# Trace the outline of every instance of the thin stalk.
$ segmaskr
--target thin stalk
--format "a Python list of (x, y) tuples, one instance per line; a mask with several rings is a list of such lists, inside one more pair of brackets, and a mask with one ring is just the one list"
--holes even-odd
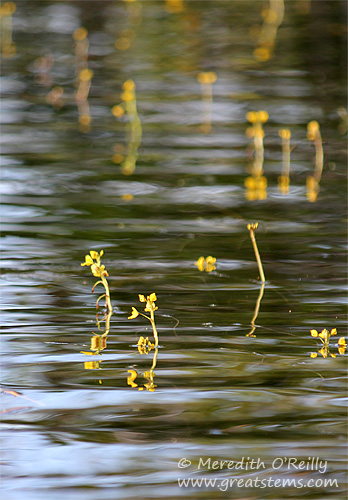
[(107, 308), (109, 312), (112, 312), (113, 310), (111, 303), (110, 296), (109, 288), (108, 283), (104, 276), (101, 276), (101, 279), (105, 289), (106, 294), (105, 295)]
[(266, 281), (261, 260), (256, 241), (255, 236), (255, 231), (257, 227), (258, 224), (249, 224), (248, 227), (255, 254), (259, 270), (260, 278), (263, 283)]
[(151, 318), (150, 319), (153, 330), (153, 334), (155, 339), (155, 347), (159, 346), (158, 345), (158, 335), (157, 330), (155, 325), (154, 312), (155, 311), (151, 311), (150, 314), (151, 314)]

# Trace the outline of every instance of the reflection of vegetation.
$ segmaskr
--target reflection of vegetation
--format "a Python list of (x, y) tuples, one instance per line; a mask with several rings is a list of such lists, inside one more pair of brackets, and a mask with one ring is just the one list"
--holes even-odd
[(341, 120), (341, 122), (338, 126), (339, 133), (343, 135), (347, 133), (348, 127), (348, 114), (346, 109), (342, 107), (337, 109), (337, 112)]
[(315, 160), (315, 168), (313, 176), (308, 176), (306, 186), (307, 184), (307, 197), (309, 201), (314, 202), (316, 201), (320, 189), (319, 185), (321, 178), (323, 167), (323, 163), (324, 157), (323, 153), (322, 140), (319, 125), (317, 121), (311, 121), (307, 126), (307, 138), (314, 143), (316, 153)]
[(155, 345), (151, 343), (148, 337), (145, 338), (141, 336), (139, 339), (137, 344), (139, 353), (142, 354), (148, 354), (154, 347), (155, 349)]
[(73, 37), (76, 43), (75, 48), (75, 62), (77, 78), (77, 86), (78, 88), (75, 97), (76, 103), (78, 107), (80, 130), (83, 132), (90, 132), (91, 116), (88, 101), (88, 97), (91, 85), (91, 80), (93, 76), (93, 72), (89, 69), (87, 64), (89, 43), (87, 36), (88, 32), (83, 26), (74, 31)]
[(276, 39), (278, 29), (282, 22), (284, 17), (284, 0), (269, 0), (269, 7), (262, 10), (262, 16), (264, 20), (262, 27), (257, 27), (252, 30), (251, 34), (256, 38), (258, 47), (254, 51), (254, 56), (257, 61), (261, 62), (265, 62), (271, 59), (273, 55)]
[(278, 187), (282, 194), (288, 194), (289, 190), (290, 180), (290, 144), (291, 132), (288, 128), (279, 130), (279, 135), (282, 139), (282, 160), (283, 166), (281, 175), (278, 179)]
[[(154, 372), (157, 362), (158, 348), (156, 345), (150, 370), (143, 373), (143, 378), (147, 379), (147, 383), (143, 384), (143, 386), (139, 386), (135, 381), (138, 376), (138, 372), (135, 370), (128, 370), (129, 375), (127, 378), (127, 384), (134, 388), (138, 388), (139, 391), (143, 391), (145, 387), (145, 389), (151, 392), (154, 392), (157, 386), (154, 382), (155, 373)], [(138, 347), (140, 354), (148, 354), (151, 349), (147, 352), (141, 352), (139, 348), (139, 342)], [(140, 338), (143, 339), (143, 337)]]
[(198, 267), (199, 271), (205, 271), (209, 273), (210, 272), (214, 271), (216, 268), (215, 264), (216, 262), (216, 258), (209, 256), (205, 259), (202, 255), (194, 264)]
[(246, 197), (249, 201), (256, 200), (264, 200), (267, 196), (267, 180), (265, 176), (263, 176), (264, 148), (263, 142), (264, 136), (263, 123), (267, 122), (268, 118), (268, 113), (265, 111), (260, 111), (256, 112), (252, 111), (247, 113), (246, 118), (253, 125), (247, 128), (246, 133), (248, 137), (253, 138), (254, 152), (255, 153), (254, 160), (252, 167), (252, 175), (245, 179), (245, 187), (247, 188)]
[(142, 18), (142, 6), (141, 2), (134, 0), (125, 0), (127, 4), (127, 23), (128, 27), (120, 32), (119, 36), (115, 42), (114, 46), (117, 50), (121, 51), (125, 51), (130, 48), (132, 43), (136, 36), (136, 32), (134, 28), (141, 24)]
[(258, 249), (255, 236), (255, 231), (258, 227), (258, 223), (253, 223), (255, 224), (248, 224), (247, 227), (249, 231), (255, 254), (259, 270), (261, 282), (265, 282), (265, 277), (263, 269), (262, 263)]
[(203, 133), (209, 133), (211, 130), (211, 119), (213, 98), (212, 93), (212, 85), (217, 79), (215, 72), (202, 72), (197, 75), (197, 81), (201, 84), (202, 90), (203, 111), (202, 116), (202, 122), (201, 129)]
[(98, 284), (102, 284), (105, 290), (105, 294), (101, 295), (97, 300), (97, 309), (99, 306), (99, 301), (105, 297), (105, 306), (109, 312), (112, 312), (112, 304), (111, 306), (109, 287), (106, 277), (109, 275), (104, 265), (101, 264), (101, 258), (105, 252), (103, 250), (99, 253), (95, 251), (90, 251), (90, 255), (86, 255), (84, 263), (81, 263), (81, 266), (91, 266), (91, 271), (94, 276), (101, 278), (100, 280), (95, 283), (92, 289), (92, 294), (95, 288)]
[(115, 153), (112, 158), (113, 163), (122, 163), (122, 173), (126, 175), (130, 175), (134, 173), (136, 167), (136, 163), (138, 155), (138, 149), (141, 143), (142, 135), (142, 130), (141, 121), (138, 114), (137, 109), (135, 89), (135, 84), (133, 80), (126, 80), (123, 85), (123, 93), (121, 94), (122, 104), (113, 106), (112, 113), (117, 119), (126, 113), (128, 120), (127, 154), (125, 159), (121, 151), (118, 144), (115, 148)]
[(13, 30), (12, 23), (12, 16), (16, 10), (16, 4), (13, 2), (5, 2), (0, 6), (0, 10), (1, 46), (1, 53), (3, 57), (10, 58), (16, 54), (16, 46), (13, 41), (12, 34)]
[(170, 13), (176, 14), (183, 11), (184, 9), (184, 5), (183, 0), (165, 0), (165, 10)]
[[(112, 311), (110, 311), (104, 314), (105, 328), (104, 333), (100, 334), (92, 332), (93, 334), (91, 341), (90, 351), (82, 351), (80, 352), (86, 355), (99, 355), (107, 346), (107, 337), (109, 333), (110, 329), (110, 320), (112, 315)], [(85, 369), (99, 369), (101, 361), (88, 361), (84, 363)], [(99, 319), (99, 314), (97, 314), (97, 318), (96, 322), (97, 324), (98, 330), (101, 330), (101, 322)]]
[(252, 328), (250, 332), (245, 336), (250, 337), (256, 337), (256, 335), (254, 335), (254, 332), (256, 328), (255, 322), (258, 316), (261, 302), (263, 296), (265, 284), (264, 281), (261, 285), (259, 295), (257, 300), (253, 318), (252, 317), (251, 324)]
[[(317, 353), (311, 353), (311, 358), (316, 358), (319, 352), (324, 358), (331, 357), (335, 358), (337, 355), (330, 353), (330, 340), (331, 336), (335, 336), (337, 333), (336, 327), (330, 331), (330, 332), (324, 328), (320, 334), (317, 330), (311, 330), (311, 336), (317, 338), (322, 342), (323, 346)], [(342, 356), (345, 352), (347, 345), (344, 337), (340, 337), (338, 341), (338, 353)]]
[(153, 330), (153, 334), (155, 339), (155, 346), (157, 349), (158, 343), (158, 334), (156, 329), (154, 313), (158, 308), (155, 303), (157, 299), (155, 292), (151, 294), (145, 298), (145, 296), (140, 294), (138, 295), (140, 302), (146, 303), (145, 312), (150, 312), (150, 317), (142, 313), (138, 312), (136, 308), (132, 306), (132, 314), (127, 319), (132, 319), (136, 318), (140, 315), (144, 317), (150, 321)]

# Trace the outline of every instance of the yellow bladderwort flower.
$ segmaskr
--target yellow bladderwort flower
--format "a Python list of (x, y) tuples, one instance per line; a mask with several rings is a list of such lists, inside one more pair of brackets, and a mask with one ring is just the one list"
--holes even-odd
[(195, 264), (198, 268), (200, 272), (205, 271), (209, 273), (215, 270), (216, 270), (216, 265), (215, 267), (216, 259), (215, 257), (209, 256), (205, 259), (202, 255), (195, 263)]
[[(329, 356), (335, 359), (336, 355), (335, 354), (331, 354), (329, 349), (330, 347), (329, 343), (331, 337), (337, 335), (337, 329), (333, 328), (330, 332), (326, 329), (324, 329), (319, 333), (317, 330), (313, 329), (310, 332), (312, 337), (318, 338), (322, 342), (323, 346), (318, 352), (325, 358)], [(341, 356), (345, 353), (346, 345), (344, 336), (338, 340), (338, 352)], [(309, 355), (313, 358), (317, 357), (317, 353), (312, 353)]]
[(101, 264), (101, 258), (105, 252), (102, 249), (100, 253), (96, 251), (91, 250), (89, 255), (85, 255), (85, 261), (80, 266), (91, 266), (91, 271), (94, 276), (102, 279), (95, 283), (92, 289), (92, 294), (95, 288), (98, 284), (102, 284), (105, 290), (105, 294), (101, 295), (97, 300), (97, 309), (99, 306), (99, 302), (104, 296), (106, 301), (106, 305), (108, 312), (112, 312), (112, 308), (110, 298), (109, 286), (106, 279), (109, 275), (104, 265)]
[(136, 308), (132, 307), (132, 314), (127, 318), (130, 319), (134, 319), (139, 316), (139, 313)]
[(158, 308), (155, 303), (157, 301), (157, 297), (155, 293), (151, 293), (150, 295), (146, 297), (141, 294), (138, 295), (139, 301), (146, 304), (145, 308), (145, 312), (150, 312), (150, 317), (142, 313), (138, 312), (136, 308), (132, 307), (132, 314), (127, 319), (134, 319), (140, 315), (144, 317), (149, 320), (153, 329), (153, 333), (155, 340), (155, 346), (157, 349), (158, 343), (158, 334), (156, 329), (154, 313)]

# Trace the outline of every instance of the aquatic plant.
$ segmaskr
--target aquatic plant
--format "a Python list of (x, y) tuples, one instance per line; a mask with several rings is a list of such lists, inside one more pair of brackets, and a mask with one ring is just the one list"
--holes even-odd
[(288, 194), (289, 190), (290, 180), (290, 155), (291, 149), (290, 145), (291, 131), (288, 129), (280, 129), (278, 133), (282, 140), (282, 164), (283, 162), (282, 173), (278, 178), (278, 188), (282, 194)]
[(101, 295), (97, 300), (96, 306), (99, 307), (99, 301), (105, 297), (105, 306), (108, 312), (112, 312), (113, 311), (110, 298), (109, 286), (106, 277), (110, 276), (109, 275), (104, 265), (101, 264), (101, 258), (105, 252), (102, 249), (100, 253), (95, 251), (91, 250), (89, 255), (85, 255), (85, 261), (80, 266), (91, 266), (91, 271), (94, 276), (100, 278), (94, 285), (92, 289), (93, 294), (95, 288), (98, 284), (102, 284), (105, 290), (105, 294)]
[(315, 158), (315, 169), (313, 175), (307, 177), (306, 185), (307, 189), (307, 197), (310, 202), (316, 202), (318, 194), (320, 190), (319, 184), (321, 179), (323, 168), (324, 157), (323, 150), (322, 141), (319, 124), (317, 121), (311, 121), (307, 126), (307, 138), (314, 144), (316, 153)]
[[(138, 376), (138, 371), (131, 369), (126, 372), (130, 374), (127, 378), (127, 384), (133, 388), (137, 388), (139, 392), (145, 389), (153, 393), (157, 386), (154, 382), (155, 373), (154, 372), (157, 363), (158, 347), (155, 347), (151, 368), (143, 373), (143, 378), (147, 379), (147, 383), (143, 384), (143, 386), (139, 386), (135, 381)], [(138, 349), (141, 354), (147, 354), (154, 346), (148, 340), (148, 338), (145, 339), (141, 337), (138, 343)], [(153, 346), (147, 351), (139, 348), (139, 343), (142, 338), (142, 342), (146, 342), (145, 343), (148, 348), (149, 345)]]
[(258, 223), (254, 223), (252, 224), (248, 224), (247, 227), (250, 233), (250, 237), (252, 242), (256, 258), (259, 270), (261, 282), (266, 282), (262, 264), (262, 263), (258, 249), (255, 236), (255, 231), (258, 227)]
[(202, 255), (194, 264), (198, 267), (199, 271), (205, 271), (209, 273), (215, 270), (216, 270), (216, 265), (215, 267), (216, 259), (215, 257), (209, 256), (205, 259)]
[[(319, 334), (317, 330), (313, 329), (310, 332), (312, 337), (318, 338), (322, 343), (323, 347), (318, 351), (325, 359), (329, 356), (335, 358), (337, 355), (330, 353), (330, 341), (331, 337), (337, 335), (337, 329), (335, 328), (330, 331), (330, 333), (327, 329), (323, 329)], [(338, 341), (338, 352), (340, 355), (344, 355), (347, 345), (344, 337), (340, 337)], [(310, 353), (311, 358), (316, 358), (319, 353)]]
[(153, 330), (153, 334), (155, 339), (155, 347), (159, 346), (158, 345), (158, 335), (155, 323), (155, 312), (158, 308), (155, 303), (157, 301), (157, 297), (155, 293), (151, 293), (150, 295), (145, 298), (145, 296), (140, 294), (138, 295), (139, 301), (146, 304), (144, 311), (150, 313), (150, 317), (144, 314), (139, 312), (135, 307), (132, 307), (132, 314), (127, 319), (135, 319), (140, 315), (144, 317), (150, 321)]

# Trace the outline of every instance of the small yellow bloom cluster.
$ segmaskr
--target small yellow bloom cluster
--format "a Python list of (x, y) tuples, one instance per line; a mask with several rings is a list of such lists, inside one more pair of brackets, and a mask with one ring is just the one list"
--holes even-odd
[(311, 141), (315, 141), (315, 139), (319, 136), (320, 138), (320, 131), (319, 124), (318, 122), (313, 120), (314, 121), (309, 122), (307, 126), (307, 138)]
[[(155, 303), (157, 299), (156, 295), (154, 292), (145, 298), (145, 296), (140, 294), (138, 295), (140, 303), (141, 302), (146, 302), (146, 306), (144, 310), (147, 312), (153, 312), (157, 310), (158, 308)], [(140, 314), (135, 307), (132, 307), (132, 312), (131, 316), (128, 317), (128, 319), (132, 319), (136, 318)]]
[(209, 71), (211, 72), (200, 72), (197, 76), (197, 80), (201, 85), (208, 84), (210, 85), (216, 82), (217, 76), (215, 72)]
[(82, 265), (80, 266), (91, 266), (91, 270), (93, 275), (96, 277), (100, 277), (104, 276), (105, 277), (109, 276), (108, 272), (106, 270), (104, 265), (101, 265), (101, 257), (103, 256), (104, 252), (102, 249), (100, 253), (99, 253), (95, 251), (90, 251), (90, 255), (86, 255), (85, 258), (85, 262), (80, 264)]
[(91, 270), (93, 275), (101, 279), (95, 283), (92, 289), (92, 294), (95, 288), (98, 284), (102, 284), (105, 290), (105, 294), (100, 296), (97, 301), (97, 309), (100, 300), (105, 296), (107, 310), (111, 313), (113, 309), (111, 304), (110, 297), (109, 287), (108, 283), (106, 279), (109, 275), (104, 265), (101, 264), (101, 258), (105, 252), (102, 249), (100, 253), (92, 250), (89, 255), (85, 255), (85, 261), (80, 266), (91, 266)]
[(195, 263), (195, 264), (198, 268), (200, 272), (205, 271), (209, 273), (215, 270), (216, 270), (216, 265), (215, 267), (216, 259), (215, 257), (209, 256), (205, 259), (202, 255)]
[[(157, 301), (157, 297), (155, 293), (151, 293), (150, 295), (146, 297), (141, 294), (138, 295), (139, 301), (146, 304), (144, 311), (150, 313), (150, 317), (144, 314), (139, 312), (135, 307), (132, 307), (132, 312), (128, 319), (135, 319), (140, 315), (144, 317), (150, 321), (153, 330), (153, 334), (155, 339), (155, 343), (154, 347), (158, 347), (158, 335), (155, 324), (155, 318), (154, 313), (158, 308), (155, 303)], [(142, 340), (139, 338), (139, 342)]]
[(313, 330), (310, 331), (312, 337), (319, 337), (320, 340), (324, 343), (328, 343), (330, 339), (330, 337), (336, 335), (337, 333), (336, 327), (329, 332), (328, 330), (324, 329), (323, 329), (321, 333), (318, 333), (318, 331), (313, 329)]
[(267, 180), (265, 176), (259, 175), (255, 175), (245, 178), (244, 184), (247, 190), (245, 194), (246, 198), (250, 201), (259, 200), (263, 200), (267, 198)]
[[(323, 346), (318, 352), (325, 358), (329, 356), (329, 355), (334, 358), (337, 356), (335, 354), (331, 354), (329, 350), (329, 344), (331, 336), (337, 335), (336, 327), (329, 332), (327, 329), (323, 329), (320, 333), (314, 329), (310, 331), (312, 337), (317, 337), (322, 342)], [(340, 337), (338, 341), (338, 352), (340, 355), (344, 355), (347, 345), (344, 337)], [(311, 358), (317, 358), (317, 353), (311, 353)]]
[(251, 111), (246, 114), (246, 118), (249, 122), (253, 124), (252, 126), (247, 128), (246, 135), (251, 138), (254, 137), (264, 138), (264, 132), (262, 126), (262, 124), (267, 122), (269, 117), (268, 112), (262, 110), (257, 112)]
[(278, 131), (280, 137), (284, 140), (290, 140), (291, 136), (291, 131), (288, 129), (280, 129), (279, 132)]
[(139, 353), (142, 354), (148, 354), (155, 346), (154, 344), (150, 342), (148, 337), (144, 338), (142, 335), (139, 339), (137, 344)]

